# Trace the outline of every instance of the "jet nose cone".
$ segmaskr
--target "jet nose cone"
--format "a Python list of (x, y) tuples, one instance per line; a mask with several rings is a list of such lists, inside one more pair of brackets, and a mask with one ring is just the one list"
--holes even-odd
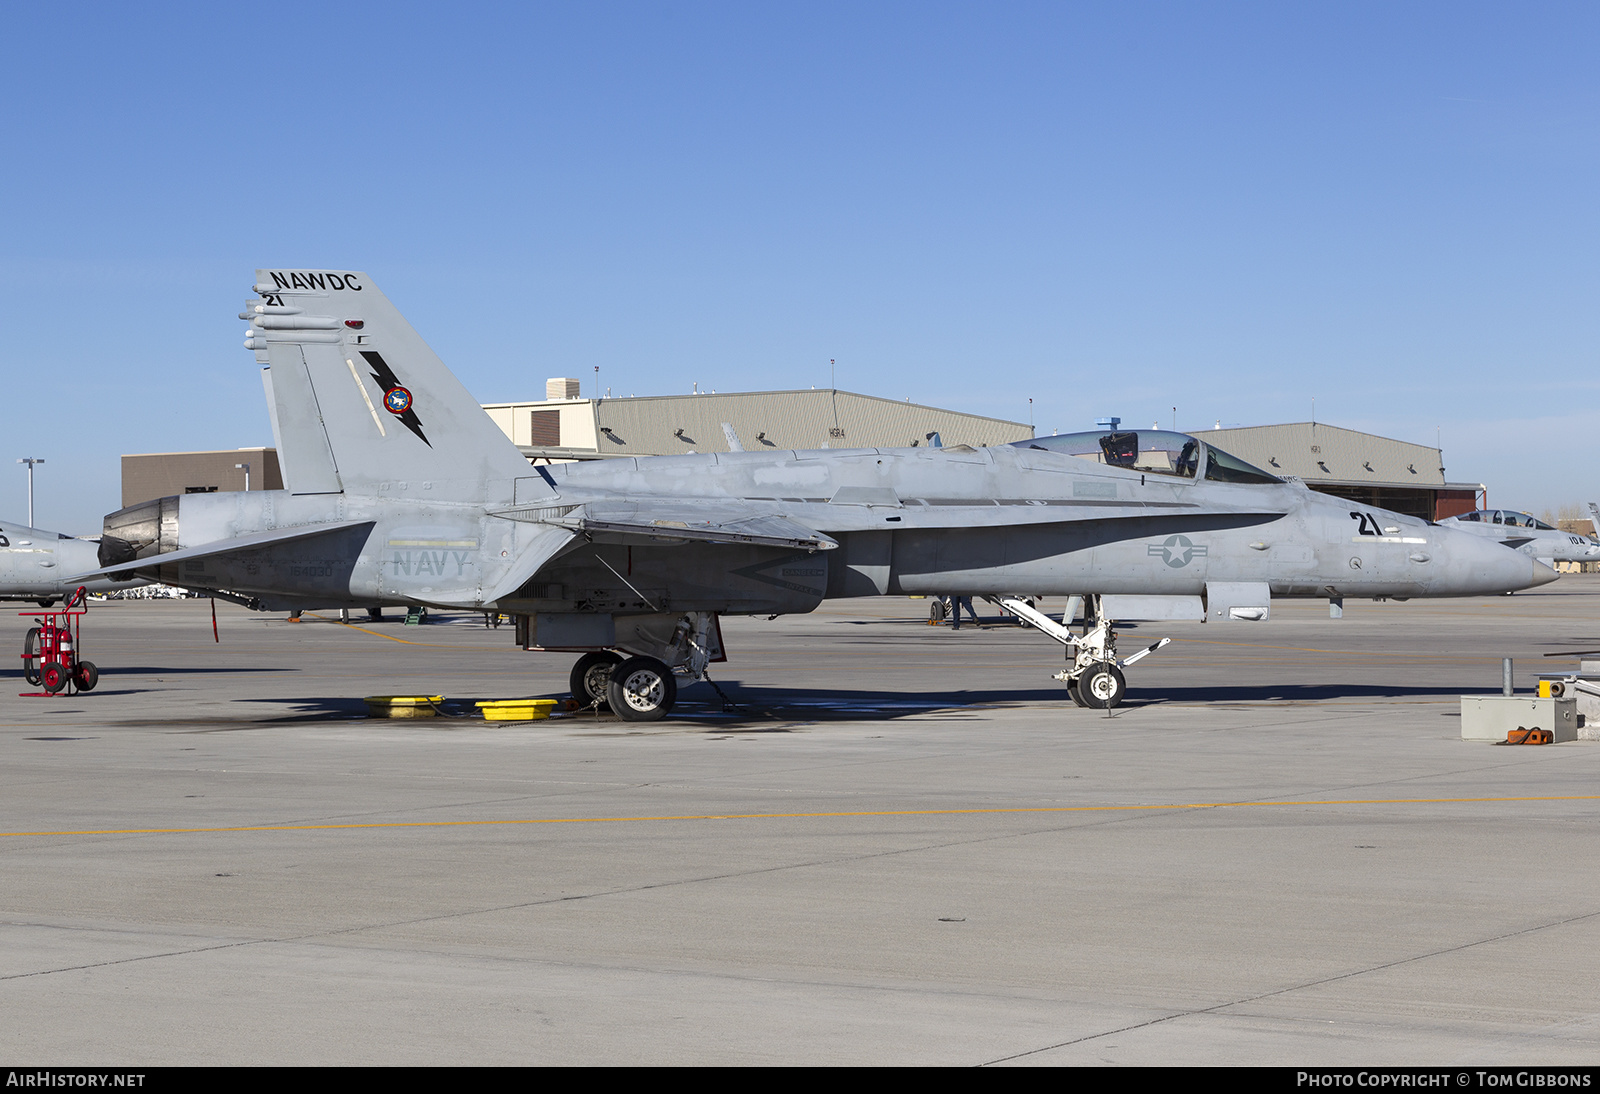
[(1446, 528), (1439, 540), (1443, 563), (1434, 595), (1459, 596), (1511, 592), (1543, 585), (1557, 578), (1556, 572), (1523, 552), (1506, 547), (1494, 540)]

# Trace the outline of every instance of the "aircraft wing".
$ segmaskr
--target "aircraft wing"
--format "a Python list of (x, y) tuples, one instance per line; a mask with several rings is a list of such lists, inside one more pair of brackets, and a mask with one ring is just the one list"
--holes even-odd
[(371, 520), (352, 520), (277, 529), (249, 534), (211, 543), (150, 556), (125, 563), (108, 566), (66, 579), (70, 582), (153, 569), (177, 562), (231, 554), (267, 546), (311, 538), (356, 527), (373, 525)]
[(580, 505), (559, 516), (542, 516), (541, 522), (580, 533), (659, 541), (664, 539), (767, 546), (814, 551), (835, 549), (839, 543), (830, 537), (783, 515), (753, 512), (748, 504), (736, 501), (711, 500), (692, 502), (642, 500), (597, 502)]

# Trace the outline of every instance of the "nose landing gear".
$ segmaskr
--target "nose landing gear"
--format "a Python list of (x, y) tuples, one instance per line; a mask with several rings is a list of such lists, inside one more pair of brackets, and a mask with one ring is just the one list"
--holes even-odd
[(1071, 696), (1079, 706), (1095, 709), (1119, 707), (1126, 693), (1126, 681), (1123, 670), (1169, 643), (1171, 638), (1163, 638), (1125, 659), (1117, 659), (1114, 623), (1101, 614), (1099, 596), (1084, 596), (1085, 625), (1083, 635), (1075, 635), (1066, 624), (1057, 622), (1021, 598), (1003, 597), (997, 601), (1005, 610), (1064, 645), (1071, 666), (1054, 674), (1054, 678), (1066, 682)]

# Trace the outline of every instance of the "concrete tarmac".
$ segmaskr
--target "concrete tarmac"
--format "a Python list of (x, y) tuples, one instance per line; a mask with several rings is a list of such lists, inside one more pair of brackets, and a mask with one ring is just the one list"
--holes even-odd
[[(1538, 671), (1577, 664), (1548, 652), (1600, 648), (1600, 576), (1575, 576), (1512, 598), (1350, 604), (1337, 622), (1321, 602), (1275, 603), (1271, 623), (1145, 625), (1125, 632), (1123, 654), (1166, 633), (1176, 641), (1130, 670), (1129, 702), (1113, 716), (1076, 708), (1056, 681), (1060, 648), (1037, 633), (997, 622), (983, 629), (927, 626), (925, 600), (832, 601), (810, 616), (724, 621), (730, 660), (712, 673), (739, 709), (696, 684), (668, 721), (644, 726), (590, 714), (507, 726), (464, 717), (384, 722), (363, 717), (363, 695), (436, 693), (458, 700), (564, 694), (572, 655), (522, 653), (479, 619), (341, 626), (332, 611), (297, 624), (219, 604), (220, 644), (205, 600), (94, 605), (82, 630), (86, 655), (103, 669), (99, 690), (74, 698), (0, 698), (0, 1051), (26, 1065), (738, 1063), (1480, 1065), (1600, 1063), (1600, 742), (1508, 748), (1459, 740), (1459, 694), (1499, 692), (1501, 656), (1516, 656), (1522, 693)], [(5, 612), (14, 650), (28, 621)]]

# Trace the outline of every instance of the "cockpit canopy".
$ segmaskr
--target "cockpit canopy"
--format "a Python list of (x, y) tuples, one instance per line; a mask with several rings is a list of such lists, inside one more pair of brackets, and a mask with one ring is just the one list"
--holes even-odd
[(1049, 451), (1145, 473), (1216, 482), (1256, 484), (1280, 483), (1284, 481), (1190, 435), (1158, 430), (1129, 430), (1105, 432), (1087, 432), (1034, 438), (1011, 443), (1013, 447)]
[(1480, 510), (1460, 515), (1457, 520), (1465, 522), (1477, 522), (1542, 530), (1555, 530), (1550, 525), (1522, 512), (1493, 510)]

